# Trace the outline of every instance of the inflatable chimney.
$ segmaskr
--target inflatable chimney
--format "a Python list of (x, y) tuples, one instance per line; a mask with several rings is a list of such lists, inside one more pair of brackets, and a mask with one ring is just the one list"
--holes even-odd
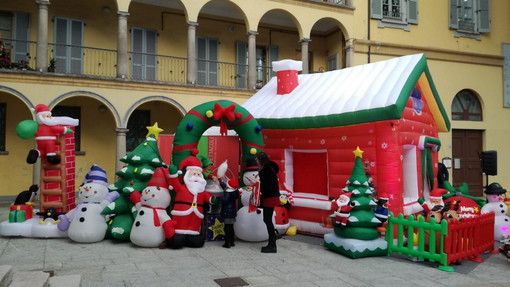
[(302, 61), (296, 61), (286, 59), (288, 60), (274, 61), (272, 62), (273, 70), (277, 75), (277, 95), (283, 95), (291, 93), (299, 84), (298, 79), (298, 71), (302, 71)]

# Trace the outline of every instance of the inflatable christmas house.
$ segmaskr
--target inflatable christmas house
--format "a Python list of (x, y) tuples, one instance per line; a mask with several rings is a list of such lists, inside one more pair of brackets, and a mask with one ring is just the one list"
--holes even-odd
[(438, 132), (447, 132), (450, 128), (450, 123), (436, 90), (424, 54), (416, 54), (349, 68), (322, 73), (297, 75), (301, 67), (301, 62), (286, 60), (273, 63), (277, 75), (243, 105), (257, 120), (262, 127), (266, 153), (283, 167), (286, 187), (293, 191), (294, 203), (289, 212), (290, 223), (303, 233), (324, 234), (332, 231), (329, 217), (332, 212), (331, 200), (337, 198), (350, 175), (352, 166), (352, 151), (359, 145), (365, 151), (362, 163), (378, 193), (377, 197), (389, 198), (390, 212), (411, 214), (422, 210), (416, 199), (423, 197), (427, 198), (437, 172), (437, 152), (440, 147)]

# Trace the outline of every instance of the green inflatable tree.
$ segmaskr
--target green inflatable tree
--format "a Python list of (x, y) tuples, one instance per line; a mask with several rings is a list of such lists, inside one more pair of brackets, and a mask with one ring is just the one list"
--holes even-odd
[(358, 148), (354, 151), (355, 157), (355, 164), (353, 170), (345, 188), (342, 190), (346, 195), (350, 195), (349, 205), (353, 207), (349, 215), (346, 228), (342, 228), (337, 226), (333, 229), (338, 236), (346, 238), (353, 238), (363, 240), (370, 240), (378, 238), (380, 234), (377, 230), (378, 225), (382, 223), (374, 216), (374, 208), (377, 205), (373, 197), (374, 190), (369, 184), (362, 162), (362, 151)]
[(370, 185), (362, 163), (362, 155), (363, 151), (358, 148), (354, 151), (355, 159), (354, 167), (350, 177), (347, 182), (347, 186), (343, 189), (338, 202), (339, 208), (335, 213), (340, 224), (336, 224), (334, 228), (334, 233), (325, 234), (324, 239), (324, 246), (334, 251), (352, 258), (358, 258), (370, 256), (382, 256), (387, 254), (387, 244), (385, 240), (381, 238), (377, 228), (382, 222), (376, 218), (374, 210), (377, 205), (373, 196), (374, 190)]
[(159, 134), (163, 130), (159, 128), (157, 122), (152, 126), (147, 128), (149, 131), (145, 140), (140, 144), (130, 153), (123, 157), (121, 161), (128, 164), (115, 173), (119, 179), (113, 184), (109, 186), (110, 191), (118, 191), (121, 196), (105, 208), (101, 213), (112, 216), (108, 226), (107, 237), (122, 240), (129, 240), (130, 234), (134, 219), (134, 209), (129, 197), (133, 191), (142, 191), (150, 180), (156, 168), (164, 166), (156, 141)]

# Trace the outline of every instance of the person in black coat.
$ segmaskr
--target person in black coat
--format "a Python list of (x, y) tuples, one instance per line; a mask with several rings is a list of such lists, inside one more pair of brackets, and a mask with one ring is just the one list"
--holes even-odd
[(224, 190), (223, 195), (219, 196), (218, 198), (221, 203), (221, 215), (224, 219), (225, 239), (224, 248), (229, 248), (235, 246), (235, 234), (233, 226), (235, 219), (237, 215), (237, 207), (236, 203), (239, 197), (239, 189), (240, 187), (238, 181), (234, 179), (231, 179), (226, 182), (228, 183), (221, 182), (220, 184)]
[(259, 152), (256, 156), (256, 160), (259, 167), (260, 190), (261, 194), (260, 199), (260, 205), (263, 210), (263, 220), (266, 225), (269, 237), (267, 246), (261, 248), (261, 252), (266, 253), (277, 253), (276, 241), (277, 237), (272, 219), (273, 217), (274, 208), (280, 203), (280, 197), (278, 179), (277, 175), (279, 171), (279, 168), (277, 164), (269, 159), (268, 155), (264, 152)]

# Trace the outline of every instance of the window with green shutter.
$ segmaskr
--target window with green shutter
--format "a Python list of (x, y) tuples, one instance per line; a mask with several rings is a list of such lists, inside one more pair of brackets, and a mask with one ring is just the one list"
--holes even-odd
[(455, 37), (470, 37), (480, 39), (479, 33), (487, 33), (491, 31), (490, 6), (490, 0), (449, 0), (449, 27), (455, 31)]
[(383, 28), (398, 28), (406, 30), (410, 30), (410, 24), (418, 24), (418, 0), (371, 0), (371, 18), (379, 20), (378, 27)]

